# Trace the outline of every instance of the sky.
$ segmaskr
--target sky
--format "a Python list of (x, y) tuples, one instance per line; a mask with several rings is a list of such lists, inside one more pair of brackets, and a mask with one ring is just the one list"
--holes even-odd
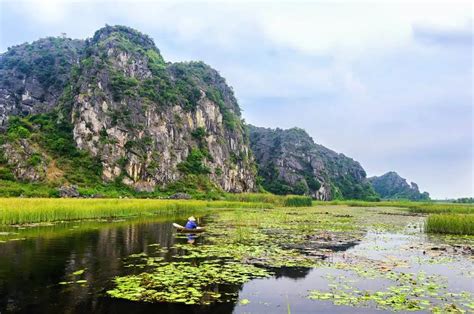
[(359, 161), (370, 176), (396, 171), (409, 182), (413, 181), (437, 199), (473, 196), (473, 6), (470, 1), (457, 0), (297, 1), (116, 1), (0, 0), (0, 52), (6, 51), (9, 46), (63, 33), (72, 38), (89, 38), (103, 25), (127, 25), (151, 36), (167, 61), (182, 61), (201, 60), (218, 70), (233, 88), (247, 122), (258, 126), (288, 128), (297, 126), (306, 129), (316, 142)]

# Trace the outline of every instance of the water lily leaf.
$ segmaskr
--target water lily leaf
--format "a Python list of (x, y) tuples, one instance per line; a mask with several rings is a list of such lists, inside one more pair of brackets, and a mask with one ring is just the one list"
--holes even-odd
[(242, 299), (238, 302), (242, 305), (246, 305), (250, 303), (250, 300), (246, 299)]

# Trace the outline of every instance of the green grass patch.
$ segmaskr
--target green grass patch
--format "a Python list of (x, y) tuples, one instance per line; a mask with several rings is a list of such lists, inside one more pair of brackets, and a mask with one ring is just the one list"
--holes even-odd
[(452, 214), (435, 214), (428, 217), (425, 226), (425, 231), (429, 233), (455, 234), (460, 235), (474, 235), (474, 215)]
[(221, 201), (215, 201), (211, 202), (195, 200), (186, 201), (182, 200), (131, 199), (76, 199), (18, 198), (0, 198), (0, 224), (20, 224), (38, 222), (44, 222), (101, 218), (109, 218), (135, 216), (139, 215), (160, 213), (161, 211), (170, 212), (175, 212), (196, 210), (208, 208), (268, 208), (269, 204), (259, 203), (248, 203)]
[[(20, 197), (18, 196), (27, 197), (58, 197), (58, 193), (57, 189), (48, 185), (39, 183), (30, 183), (11, 181), (15, 178), (11, 177), (12, 180), (2, 180), (3, 176), (0, 180), (0, 197)], [(2, 173), (0, 170), (0, 176)]]

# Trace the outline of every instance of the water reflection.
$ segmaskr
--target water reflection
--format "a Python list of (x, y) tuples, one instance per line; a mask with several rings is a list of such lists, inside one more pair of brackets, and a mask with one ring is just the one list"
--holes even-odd
[[(240, 297), (252, 300), (248, 306), (237, 306), (235, 302), (217, 303), (210, 306), (193, 306), (178, 304), (152, 304), (133, 302), (107, 297), (105, 292), (113, 287), (112, 279), (116, 276), (122, 276), (139, 270), (125, 267), (124, 258), (132, 254), (144, 252), (150, 255), (156, 254), (156, 246), (149, 246), (157, 243), (164, 248), (192, 241), (192, 245), (199, 245), (206, 241), (205, 234), (177, 234), (170, 223), (185, 220), (187, 216), (164, 219), (155, 217), (130, 221), (69, 223), (23, 230), (18, 237), (26, 237), (26, 240), (0, 243), (0, 312), (28, 313), (192, 313), (287, 312), (287, 303), (291, 306), (292, 312), (303, 313), (330, 313), (336, 310), (340, 313), (359, 313), (380, 312), (373, 309), (357, 309), (346, 307), (336, 307), (329, 303), (310, 301), (305, 296), (308, 290), (325, 288), (329, 284), (324, 278), (325, 274), (348, 274), (340, 270), (296, 268), (273, 269), (276, 275), (270, 278), (254, 280), (244, 285), (221, 285), (212, 287), (220, 292), (239, 293)], [(332, 233), (330, 240), (319, 237), (310, 238), (306, 244), (300, 247), (291, 247), (330, 261), (345, 258), (345, 254), (334, 252), (348, 250), (353, 254), (385, 254), (386, 250), (380, 251), (374, 249), (374, 245), (391, 247), (400, 247), (401, 235), (391, 235), (380, 244), (383, 235), (368, 233), (360, 243), (361, 236), (348, 238), (349, 237)], [(184, 254), (180, 251), (171, 250), (159, 253), (167, 260), (171, 260), (174, 254)], [(87, 280), (85, 284), (59, 285), (64, 281), (71, 281), (76, 279)], [(84, 273), (76, 278), (71, 273), (85, 269)]]
[[(11, 241), (0, 244), (0, 308), (10, 312), (47, 313), (56, 311), (60, 313), (69, 312), (81, 312), (88, 311), (101, 312), (116, 301), (108, 298), (100, 298), (111, 285), (111, 280), (115, 275), (124, 274), (130, 271), (122, 265), (122, 258), (135, 253), (150, 251), (149, 244), (159, 243), (163, 247), (172, 247), (177, 240), (173, 235), (173, 230), (171, 225), (168, 221), (150, 222), (139, 221), (122, 224), (110, 224), (97, 229), (88, 230), (86, 222), (82, 231), (80, 226), (71, 233), (67, 233), (63, 236), (53, 237), (54, 232), (48, 233), (49, 237), (35, 237), (20, 241)], [(70, 281), (73, 272), (82, 269), (86, 269), (81, 279), (87, 280), (87, 284), (58, 285), (63, 281)], [(75, 229), (70, 224), (55, 227), (57, 229)], [(108, 306), (103, 307), (104, 301)]]
[[(112, 223), (92, 221), (79, 223), (67, 223), (24, 230), (20, 230), (20, 236), (27, 239), (19, 241), (11, 241), (0, 244), (0, 308), (8, 312), (29, 313), (83, 313), (87, 312), (102, 313), (181, 313), (185, 311), (189, 313), (232, 313), (235, 309), (235, 302), (218, 303), (208, 306), (190, 306), (178, 304), (149, 304), (110, 298), (104, 293), (113, 287), (112, 278), (133, 272), (132, 268), (125, 267), (122, 260), (129, 255), (143, 252), (153, 254), (153, 247), (148, 245), (158, 243), (162, 248), (171, 247), (176, 243), (189, 243), (195, 245), (202, 243), (204, 234), (190, 234), (177, 236), (171, 222), (186, 219), (182, 217), (171, 217), (167, 219), (152, 218), (127, 221), (119, 221)], [(309, 269), (301, 268), (287, 268), (277, 270), (274, 278), (302, 279), (310, 273)], [(242, 285), (224, 286), (212, 287), (220, 292), (237, 293), (243, 289)], [(64, 285), (58, 283), (74, 281), (78, 279), (87, 280), (85, 284), (76, 283)], [(173, 254), (181, 254), (172, 250), (164, 253), (165, 260), (170, 260)], [(71, 274), (79, 270), (86, 270), (78, 277)]]

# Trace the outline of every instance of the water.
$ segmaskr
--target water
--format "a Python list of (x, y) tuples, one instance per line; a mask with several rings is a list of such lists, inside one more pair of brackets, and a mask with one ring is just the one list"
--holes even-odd
[[(125, 301), (108, 297), (105, 292), (113, 287), (113, 277), (128, 274), (134, 270), (125, 267), (123, 259), (131, 254), (152, 251), (152, 244), (159, 243), (161, 247), (171, 248), (175, 243), (186, 243), (186, 237), (177, 236), (171, 225), (174, 221), (184, 223), (186, 217), (175, 217), (167, 219), (152, 216), (151, 218), (109, 222), (97, 221), (62, 223), (50, 226), (30, 227), (25, 229), (3, 228), (4, 236), (8, 231), (10, 240), (0, 244), (0, 313), (184, 313), (288, 313), (288, 308), (294, 313), (379, 313), (384, 311), (373, 308), (355, 308), (347, 306), (335, 306), (329, 301), (316, 301), (307, 299), (308, 291), (314, 289), (326, 289), (330, 283), (326, 276), (353, 276), (350, 271), (324, 267), (311, 269), (279, 269), (273, 277), (253, 280), (243, 285), (228, 288), (239, 292), (239, 300), (249, 299), (250, 303), (243, 305), (240, 301), (219, 303), (209, 306), (196, 306), (169, 304), (151, 304)], [(472, 281), (472, 256), (443, 254), (446, 262), (429, 263), (430, 259), (437, 256), (422, 254), (431, 246), (438, 245), (419, 232), (381, 232), (369, 231), (360, 243), (346, 250), (328, 254), (327, 262), (369, 259), (373, 261), (404, 260), (408, 271), (415, 272), (422, 271), (443, 276), (449, 279), (446, 285), (453, 291), (466, 291), (474, 293)], [(382, 279), (368, 279), (357, 283), (361, 289), (387, 286), (387, 281)], [(58, 283), (71, 280), (73, 272), (85, 269), (81, 277), (88, 283), (64, 285)], [(163, 255), (167, 260), (175, 253), (171, 250)], [(195, 245), (200, 245), (205, 235), (196, 239)]]

